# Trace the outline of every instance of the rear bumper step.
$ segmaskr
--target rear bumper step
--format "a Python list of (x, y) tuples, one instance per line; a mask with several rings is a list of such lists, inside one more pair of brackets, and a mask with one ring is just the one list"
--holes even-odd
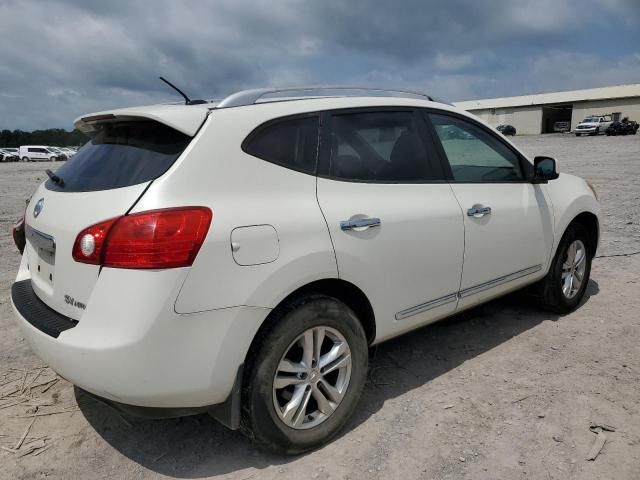
[(15, 282), (12, 286), (11, 292), (13, 304), (20, 314), (33, 326), (44, 333), (56, 339), (63, 331), (76, 327), (78, 322), (63, 315), (52, 309), (37, 297), (32, 287), (30, 278), (22, 281)]

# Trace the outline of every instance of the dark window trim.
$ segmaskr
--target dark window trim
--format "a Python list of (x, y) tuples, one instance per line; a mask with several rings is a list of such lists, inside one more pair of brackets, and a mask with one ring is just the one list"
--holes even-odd
[[(348, 183), (403, 185), (422, 184), (443, 184), (448, 183), (439, 161), (439, 157), (432, 142), (426, 137), (427, 127), (416, 106), (372, 106), (370, 107), (356, 107), (326, 110), (322, 112), (320, 127), (319, 160), (317, 174), (319, 178)], [(331, 121), (333, 116), (363, 113), (375, 113), (378, 112), (404, 112), (412, 114), (416, 123), (417, 129), (425, 150), (427, 166), (439, 179), (408, 181), (346, 179), (330, 175), (331, 143), (325, 140), (331, 138)]]
[[(241, 150), (246, 154), (259, 159), (278, 166), (309, 175), (316, 176), (318, 172), (318, 161), (321, 137), (320, 133), (322, 129), (322, 112), (314, 111), (316, 112), (308, 112), (284, 116), (271, 119), (255, 127), (246, 137), (241, 144)], [(303, 118), (311, 118), (314, 117), (318, 119), (318, 126), (317, 130), (318, 144), (316, 151), (314, 168), (310, 171), (300, 168), (296, 168), (288, 164), (277, 162), (270, 159), (258, 156), (253, 154), (248, 151), (248, 144), (260, 133), (264, 130), (276, 124)]]
[[(511, 145), (490, 129), (475, 119), (460, 114), (456, 112), (431, 108), (419, 108), (432, 140), (434, 144), (448, 183), (463, 184), (476, 184), (531, 183), (531, 179), (533, 175), (533, 167), (529, 160)], [(469, 181), (455, 180), (445, 151), (429, 115), (434, 114), (450, 117), (470, 123), (498, 141), (517, 157), (524, 177), (522, 180), (488, 180)]]

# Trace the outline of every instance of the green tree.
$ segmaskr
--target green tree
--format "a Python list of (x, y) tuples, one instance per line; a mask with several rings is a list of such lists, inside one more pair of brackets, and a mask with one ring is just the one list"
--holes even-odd
[(67, 146), (80, 146), (88, 141), (88, 137), (78, 130), (68, 131), (61, 129), (48, 129), (46, 130), (36, 130), (31, 132), (27, 132), (19, 130), (2, 130), (0, 133), (0, 148), (5, 147), (12, 147), (16, 148), (22, 145), (41, 145), (62, 147)]

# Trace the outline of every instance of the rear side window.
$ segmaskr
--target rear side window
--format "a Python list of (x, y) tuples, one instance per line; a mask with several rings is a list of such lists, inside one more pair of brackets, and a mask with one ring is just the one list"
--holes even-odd
[(331, 149), (329, 177), (352, 181), (399, 183), (421, 182), (436, 179), (427, 161), (427, 154), (415, 120), (414, 112), (376, 112), (337, 114), (332, 117), (331, 126)]
[(49, 190), (68, 192), (81, 192), (105, 190), (125, 187), (153, 180), (161, 175), (174, 163), (190, 142), (190, 137), (167, 126), (151, 120), (138, 121), (113, 122), (96, 125), (89, 142), (83, 147), (55, 173), (65, 182), (63, 188), (49, 179), (45, 185)]
[(318, 145), (318, 130), (319, 120), (317, 116), (311, 116), (286, 119), (268, 123), (260, 127), (251, 134), (243, 144), (243, 150), (248, 154), (279, 165), (309, 174), (315, 174)]

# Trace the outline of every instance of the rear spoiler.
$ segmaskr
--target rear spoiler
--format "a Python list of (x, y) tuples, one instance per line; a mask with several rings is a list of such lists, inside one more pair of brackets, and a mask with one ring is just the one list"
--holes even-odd
[(94, 129), (94, 125), (98, 123), (126, 120), (147, 119), (159, 122), (189, 136), (193, 137), (202, 125), (209, 113), (209, 108), (204, 105), (172, 105), (155, 105), (151, 106), (126, 108), (94, 113), (77, 118), (74, 122), (74, 127), (85, 133), (91, 133)]

